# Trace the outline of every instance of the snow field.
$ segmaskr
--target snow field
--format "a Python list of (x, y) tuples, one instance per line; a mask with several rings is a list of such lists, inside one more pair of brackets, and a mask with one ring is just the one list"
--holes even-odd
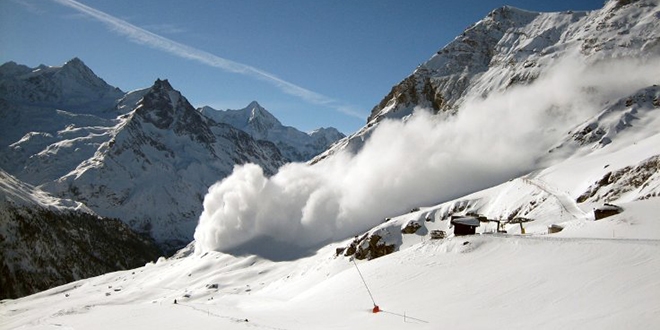
[[(653, 215), (660, 211), (657, 201), (649, 200), (624, 204), (626, 212), (601, 221), (577, 220), (560, 233), (551, 235), (479, 235), (413, 243), (395, 253), (370, 261), (357, 261), (358, 266), (377, 303), (384, 312), (373, 315), (371, 299), (352, 262), (346, 257), (334, 257), (333, 245), (322, 249), (314, 256), (290, 262), (273, 262), (253, 257), (235, 257), (219, 253), (165, 260), (138, 269), (113, 273), (73, 283), (18, 300), (5, 300), (0, 304), (1, 328), (6, 329), (155, 329), (176, 329), (192, 327), (234, 329), (257, 328), (282, 329), (353, 329), (359, 327), (386, 329), (489, 328), (527, 329), (531, 327), (545, 329), (567, 328), (600, 329), (645, 328), (660, 322), (660, 261), (657, 257), (660, 247), (658, 222)], [(613, 227), (618, 237), (612, 238), (606, 235)], [(218, 284), (218, 289), (206, 287), (210, 284)]]

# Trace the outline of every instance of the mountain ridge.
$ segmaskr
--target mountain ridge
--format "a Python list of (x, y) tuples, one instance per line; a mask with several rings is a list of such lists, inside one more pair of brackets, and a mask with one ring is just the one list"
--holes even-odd
[(512, 87), (527, 85), (540, 77), (547, 68), (568, 57), (575, 57), (591, 63), (625, 57), (640, 58), (659, 52), (657, 20), (650, 9), (656, 5), (651, 1), (640, 1), (628, 2), (608, 1), (602, 9), (585, 12), (576, 11), (536, 13), (505, 6), (492, 11), (483, 19), (470, 26), (461, 34), (451, 41), (399, 83), (373, 108), (365, 126), (349, 136), (337, 142), (334, 146), (311, 161), (317, 162), (341, 150), (354, 153), (360, 150), (375, 128), (384, 119), (400, 120), (410, 116), (417, 107), (427, 108), (436, 113), (454, 115), (466, 100), (486, 97), (495, 92), (502, 92)]
[(282, 152), (285, 157), (291, 161), (302, 162), (307, 161), (324, 151), (333, 143), (346, 136), (334, 128), (320, 128), (308, 133), (302, 132), (292, 127), (284, 125), (276, 118), (256, 101), (252, 101), (249, 105), (242, 109), (232, 110), (217, 110), (207, 106), (198, 109), (200, 112), (218, 122), (229, 124), (250, 134), (254, 139), (261, 140), (266, 140), (274, 143)]

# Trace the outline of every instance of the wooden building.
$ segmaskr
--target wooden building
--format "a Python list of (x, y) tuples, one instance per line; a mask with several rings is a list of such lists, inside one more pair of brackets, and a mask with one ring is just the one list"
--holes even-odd
[(454, 236), (474, 235), (476, 232), (476, 228), (480, 226), (480, 222), (478, 218), (470, 216), (463, 217), (452, 217), (451, 223), (454, 227)]

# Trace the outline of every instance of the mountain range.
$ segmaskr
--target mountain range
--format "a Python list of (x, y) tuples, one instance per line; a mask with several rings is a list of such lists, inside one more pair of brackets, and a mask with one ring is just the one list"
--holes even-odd
[[(182, 184), (203, 179), (187, 172), (188, 154), (219, 154), (217, 133), (225, 127), (244, 138), (250, 166), (244, 158), (231, 164), (233, 170), (196, 199), (203, 207), (192, 243), (172, 256), (130, 271), (116, 272), (66, 285), (14, 301), (3, 301), (0, 308), (6, 328), (34, 328), (48, 324), (76, 327), (104, 327), (102, 319), (125, 328), (190, 326), (238, 329), (246, 326), (291, 329), (314, 328), (352, 329), (359, 327), (386, 329), (414, 328), (575, 328), (588, 329), (651, 328), (660, 321), (656, 306), (660, 268), (660, 223), (656, 217), (660, 207), (660, 79), (660, 8), (654, 0), (610, 0), (599, 10), (584, 12), (537, 13), (507, 6), (494, 10), (467, 29), (396, 85), (372, 111), (365, 127), (335, 143), (308, 163), (287, 164), (277, 142), (249, 142), (274, 120), (255, 120), (262, 108), (253, 102), (240, 116), (229, 110), (215, 118), (203, 114), (211, 109), (194, 110), (166, 81), (159, 80), (152, 88), (127, 95), (116, 106), (97, 112), (119, 116), (103, 141), (85, 140), (88, 145), (99, 143), (92, 156), (40, 187), (63, 198), (58, 203), (94, 210), (133, 201), (136, 193), (121, 193), (129, 180), (149, 189), (156, 185), (135, 173), (172, 173), (168, 180)], [(22, 140), (38, 140), (54, 154), (72, 147), (75, 134), (65, 129), (18, 136)], [(139, 221), (149, 213), (136, 217), (133, 226), (155, 234), (185, 225), (171, 222), (155, 231)], [(49, 172), (32, 167), (32, 177), (57, 175)], [(96, 182), (104, 171), (119, 182)], [(163, 203), (174, 203), (181, 197), (171, 190)], [(56, 114), (81, 120), (76, 111)], [(462, 235), (460, 227), (467, 226), (475, 235)], [(21, 144), (9, 145), (18, 158)], [(150, 207), (151, 200), (130, 204)], [(114, 120), (98, 114), (93, 120)]]
[(0, 166), (19, 179), (57, 196), (83, 202), (100, 215), (121, 219), (139, 232), (148, 234), (168, 251), (181, 247), (190, 241), (199, 215), (203, 196), (210, 185), (230, 174), (235, 164), (257, 163), (271, 175), (286, 162), (307, 160), (324, 150), (343, 135), (333, 128), (323, 129), (307, 134), (283, 125), (255, 101), (243, 110), (215, 111), (207, 107), (197, 110), (165, 80), (158, 79), (150, 88), (125, 93), (96, 76), (80, 59), (75, 58), (60, 67), (42, 66), (31, 68), (11, 62), (0, 66), (0, 94), (2, 126)]
[(217, 110), (210, 107), (203, 107), (198, 110), (203, 114), (219, 123), (226, 123), (247, 133), (255, 140), (266, 140), (274, 143), (288, 161), (305, 162), (329, 148), (333, 143), (345, 137), (345, 135), (334, 128), (320, 128), (306, 134), (292, 127), (283, 125), (270, 113), (254, 100), (245, 108), (237, 110)]

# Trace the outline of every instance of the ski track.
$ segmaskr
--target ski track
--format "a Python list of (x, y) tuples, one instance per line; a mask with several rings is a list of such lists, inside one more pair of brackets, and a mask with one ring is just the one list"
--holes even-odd
[(527, 184), (532, 185), (540, 189), (554, 197), (559, 203), (564, 211), (572, 215), (575, 219), (587, 218), (589, 215), (577, 206), (576, 202), (565, 192), (557, 189), (546, 182), (531, 175), (523, 178), (522, 177), (522, 181)]

